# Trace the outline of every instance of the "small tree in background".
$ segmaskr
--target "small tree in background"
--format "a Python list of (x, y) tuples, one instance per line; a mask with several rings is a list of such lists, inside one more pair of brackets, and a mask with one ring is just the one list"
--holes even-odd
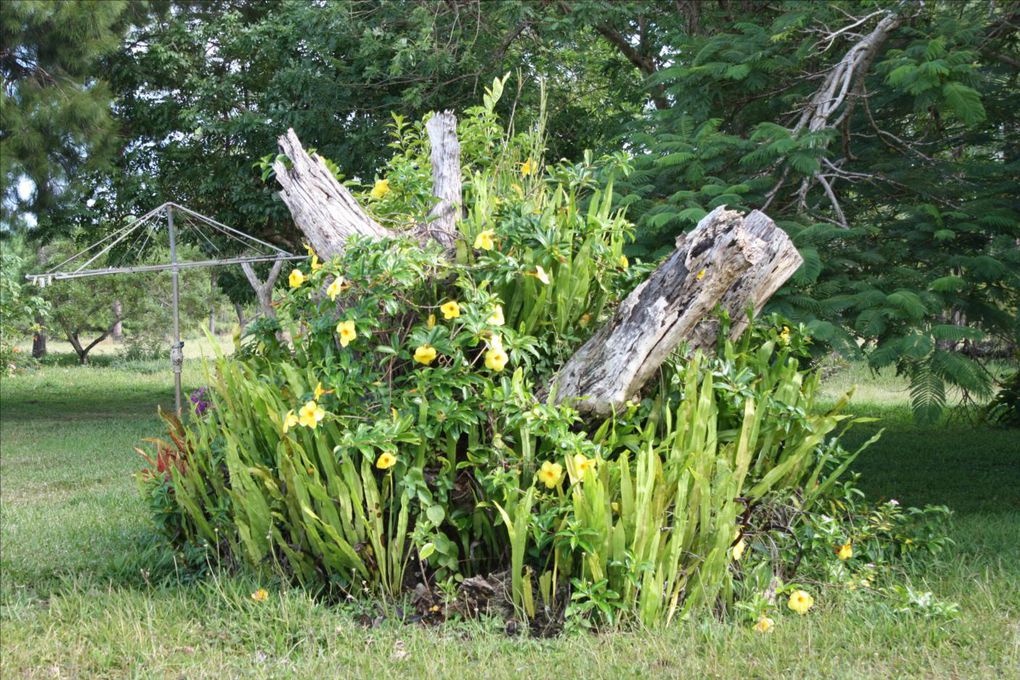
[(24, 246), (22, 240), (6, 239), (0, 243), (0, 373), (6, 373), (15, 365), (14, 360), (18, 353), (14, 343), (35, 325), (36, 321), (47, 310), (47, 304), (30, 286), (26, 285), (23, 276), (28, 261), (24, 252)]

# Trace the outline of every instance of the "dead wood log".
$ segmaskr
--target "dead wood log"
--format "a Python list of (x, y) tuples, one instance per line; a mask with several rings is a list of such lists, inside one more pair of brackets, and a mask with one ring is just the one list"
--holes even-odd
[[(305, 235), (315, 252), (323, 259), (328, 260), (341, 253), (348, 238), (355, 235), (378, 240), (396, 235), (378, 223), (360, 206), (352, 193), (335, 178), (321, 157), (306, 152), (292, 128), (278, 139), (279, 150), (290, 160), (290, 166), (278, 159), (274, 164), (277, 179), (282, 188), (280, 195), (290, 211), (295, 223)], [(451, 253), (458, 234), (456, 223), (460, 216), (462, 201), (462, 188), (460, 162), (460, 147), (456, 132), (456, 118), (451, 111), (436, 113), (426, 125), (431, 145), (433, 195), (439, 200), (429, 214), (412, 232), (422, 241), (435, 240)]]
[(694, 230), (677, 238), (676, 250), (623, 301), (607, 325), (595, 333), (563, 366), (553, 381), (557, 401), (571, 401), (584, 414), (607, 415), (635, 396), (681, 342), (686, 341), (690, 349), (713, 349), (720, 326), (713, 313), (717, 306), (728, 312), (733, 322), (729, 335), (736, 337), (747, 327), (746, 310), (751, 305), (757, 313), (771, 296), (798, 268), (803, 260), (786, 234), (761, 212), (755, 211), (746, 216), (719, 206), (700, 221)]
[(278, 139), (280, 151), (291, 161), (289, 167), (280, 159), (274, 163), (275, 176), (282, 187), (280, 195), (290, 211), (295, 223), (302, 231), (315, 251), (321, 258), (328, 260), (341, 253), (348, 238), (355, 235), (379, 240), (391, 234), (363, 210), (349, 190), (338, 182), (321, 157), (313, 157), (305, 151), (293, 128)]
[(430, 139), (433, 186), (433, 193), (439, 200), (430, 212), (427, 220), (418, 226), (416, 231), (422, 240), (433, 239), (439, 242), (449, 252), (453, 252), (458, 234), (456, 223), (461, 214), (462, 200), (462, 187), (460, 161), (460, 147), (456, 132), (456, 118), (450, 110), (435, 114), (427, 123), (426, 129)]
[[(241, 266), (244, 273), (255, 293), (261, 311), (266, 318), (276, 318), (275, 310), (272, 305), (272, 292), (285, 260), (277, 259), (273, 264), (265, 282), (259, 279), (250, 262), (243, 262)], [(239, 311), (239, 319), (243, 328), (243, 317)]]

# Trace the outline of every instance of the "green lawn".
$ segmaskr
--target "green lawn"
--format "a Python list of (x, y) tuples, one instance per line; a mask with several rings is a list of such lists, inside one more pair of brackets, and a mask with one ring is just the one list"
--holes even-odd
[[(1020, 433), (961, 425), (923, 430), (908, 422), (904, 386), (887, 375), (876, 379), (852, 369), (831, 379), (831, 392), (863, 379), (858, 410), (884, 417), (885, 437), (857, 461), (863, 487), (873, 498), (896, 498), (908, 504), (944, 503), (957, 511), (951, 536), (956, 543), (942, 558), (912, 575), (914, 586), (961, 605), (960, 617), (950, 622), (878, 612), (833, 592), (823, 593), (808, 617), (782, 616), (773, 634), (762, 636), (737, 625), (710, 620), (692, 621), (665, 630), (599, 635), (576, 633), (549, 640), (511, 638), (492, 625), (463, 623), (428, 629), (386, 620), (373, 629), (357, 624), (358, 612), (328, 607), (269, 581), (270, 600), (258, 605), (248, 595), (258, 584), (248, 578), (219, 576), (194, 584), (156, 577), (146, 571), (160, 554), (149, 539), (147, 512), (130, 474), (139, 466), (132, 448), (142, 437), (161, 434), (155, 406), (172, 404), (171, 380), (161, 364), (125, 367), (49, 367), (3, 380), (0, 392), (0, 677), (370, 677), (751, 677), (871, 677), (1020, 678)], [(203, 383), (198, 365), (188, 362), (184, 383), (192, 388)], [(868, 425), (852, 436), (862, 440), (877, 426)]]

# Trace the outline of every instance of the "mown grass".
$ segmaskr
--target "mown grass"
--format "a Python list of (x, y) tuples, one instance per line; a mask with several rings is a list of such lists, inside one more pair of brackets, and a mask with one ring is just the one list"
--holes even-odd
[[(808, 617), (781, 616), (774, 633), (763, 637), (739, 625), (703, 618), (663, 630), (605, 634), (571, 633), (548, 641), (510, 637), (495, 623), (460, 623), (431, 628), (402, 624), (391, 615), (374, 628), (357, 622), (378, 612), (327, 606), (270, 580), (258, 584), (252, 576), (217, 576), (195, 583), (148, 572), (163, 550), (151, 541), (147, 510), (130, 475), (139, 465), (132, 448), (143, 437), (161, 434), (155, 406), (173, 404), (168, 373), (142, 367), (47, 367), (2, 381), (0, 396), (0, 677), (458, 677), (848, 677), (1020, 677), (1020, 434), (959, 423), (931, 430), (912, 425), (901, 386), (890, 376), (873, 377), (850, 370), (834, 377), (829, 388), (835, 393), (850, 380), (866, 380), (858, 410), (883, 417), (886, 436), (857, 461), (863, 488), (874, 497), (893, 497), (910, 504), (943, 503), (957, 511), (951, 535), (955, 543), (943, 557), (912, 569), (912, 585), (961, 606), (955, 621), (893, 614), (836, 592), (824, 592)], [(188, 362), (185, 385), (193, 388), (203, 382), (197, 364)], [(255, 604), (248, 595), (261, 584), (271, 590), (268, 602)], [(879, 424), (863, 426), (850, 436), (863, 441)]]

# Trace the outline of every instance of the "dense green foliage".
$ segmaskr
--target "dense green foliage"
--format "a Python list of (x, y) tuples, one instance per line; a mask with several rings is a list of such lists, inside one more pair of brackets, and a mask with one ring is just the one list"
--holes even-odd
[(36, 318), (47, 310), (46, 302), (22, 279), (27, 264), (23, 244), (19, 241), (7, 240), (0, 249), (0, 374), (6, 375), (15, 365), (15, 343), (35, 323)]
[[(765, 209), (794, 239), (806, 261), (791, 285), (774, 299), (771, 307), (808, 324), (814, 336), (851, 355), (864, 348), (873, 367), (892, 365), (910, 377), (918, 416), (936, 417), (946, 400), (947, 385), (956, 385), (979, 399), (990, 395), (991, 376), (959, 349), (1015, 347), (1020, 334), (1017, 310), (1020, 299), (1020, 215), (1016, 179), (1020, 171), (1020, 131), (1011, 112), (1020, 106), (1016, 52), (1016, 7), (1007, 3), (902, 4), (789, 2), (757, 7), (754, 16), (738, 19), (706, 2), (696, 26), (658, 30), (658, 43), (669, 45), (676, 60), (656, 70), (652, 79), (671, 103), (635, 128), (632, 138), (638, 150), (629, 212), (638, 222), (639, 241), (651, 248), (667, 242), (717, 205)], [(824, 116), (810, 106), (830, 74), (868, 35), (876, 44), (866, 63), (834, 84), (833, 103), (842, 87), (847, 99)], [(887, 34), (870, 34), (887, 17), (894, 22)], [(847, 12), (868, 19), (852, 23)]]

